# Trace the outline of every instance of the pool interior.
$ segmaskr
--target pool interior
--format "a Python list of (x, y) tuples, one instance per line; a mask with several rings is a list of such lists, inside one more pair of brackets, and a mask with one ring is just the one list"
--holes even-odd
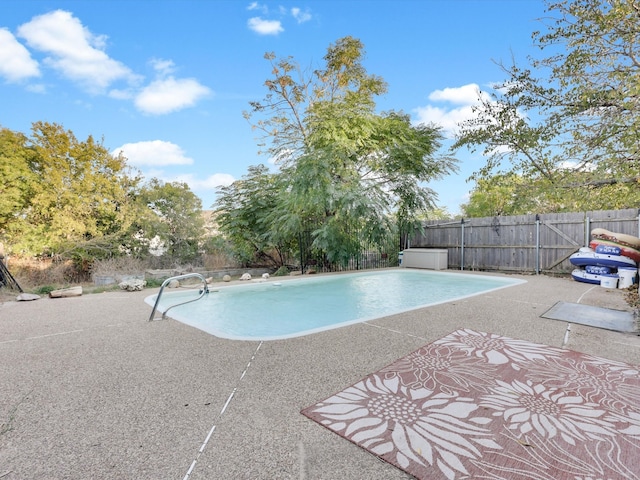
[[(268, 280), (236, 285), (210, 286), (210, 293), (200, 300), (170, 309), (167, 316), (222, 338), (241, 340), (276, 340), (301, 336), (430, 306), (492, 291), (526, 282), (525, 280), (502, 276), (408, 269), (333, 274)], [(163, 293), (158, 311), (165, 311), (168, 307), (198, 294), (198, 290)], [(151, 306), (156, 301), (156, 294), (145, 299)]]

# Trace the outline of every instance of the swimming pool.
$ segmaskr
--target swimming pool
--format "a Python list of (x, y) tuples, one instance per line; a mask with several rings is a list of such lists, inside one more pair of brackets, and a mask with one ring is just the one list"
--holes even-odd
[[(216, 287), (210, 287), (211, 292), (200, 300), (173, 308), (167, 313), (170, 317), (221, 338), (244, 340), (272, 340), (297, 337), (428, 306), (460, 299), (519, 284), (525, 280), (496, 276), (473, 275), (461, 273), (400, 269), (343, 274), (326, 275), (282, 280), (272, 278), (264, 282)], [(198, 295), (197, 289), (175, 293), (166, 292), (162, 295), (158, 310), (163, 312), (170, 306)], [(155, 302), (156, 294), (146, 298), (145, 302), (152, 306)]]

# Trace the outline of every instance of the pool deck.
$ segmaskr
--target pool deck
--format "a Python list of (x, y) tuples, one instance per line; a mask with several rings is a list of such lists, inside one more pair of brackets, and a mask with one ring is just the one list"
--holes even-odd
[(539, 317), (559, 301), (630, 311), (622, 290), (611, 290), (563, 278), (513, 275), (528, 282), (469, 298), (298, 338), (264, 342), (223, 340), (170, 319), (147, 322), (151, 309), (143, 299), (155, 291), (113, 292), (75, 297), (0, 304), (0, 452), (0, 479), (229, 479), (403, 479), (411, 477), (299, 414), (300, 410), (340, 390), (423, 345), (464, 327), (598, 355), (610, 359), (640, 365), (640, 336), (575, 324), (547, 319)]

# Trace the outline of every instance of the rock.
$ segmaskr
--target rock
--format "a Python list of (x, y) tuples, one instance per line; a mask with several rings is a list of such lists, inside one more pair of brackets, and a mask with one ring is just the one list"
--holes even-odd
[(206, 283), (209, 284), (213, 283), (213, 277), (207, 277), (205, 280)]
[(266, 280), (267, 279), (270, 277), (269, 273), (263, 273), (262, 276), (262, 278)]
[(146, 285), (146, 281), (139, 279), (131, 279), (123, 281), (119, 285), (120, 289), (128, 291), (142, 291)]
[(240, 278), (240, 280), (251, 280), (252, 277), (251, 276), (249, 273), (244, 273)]
[(224, 275), (223, 277), (223, 281), (226, 282), (230, 282), (231, 280), (231, 276), (229, 275)]
[(173, 280), (169, 282), (167, 286), (169, 288), (179, 288), (180, 284), (178, 280)]
[(42, 297), (36, 294), (26, 293), (21, 293), (16, 297), (16, 301), (29, 301), (36, 300)]

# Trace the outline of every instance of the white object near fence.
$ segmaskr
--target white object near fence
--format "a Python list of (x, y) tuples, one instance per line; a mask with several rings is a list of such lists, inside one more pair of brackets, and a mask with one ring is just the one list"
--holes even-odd
[(413, 268), (419, 268), (437, 270), (448, 269), (448, 249), (417, 248), (403, 249), (402, 263), (402, 267)]

